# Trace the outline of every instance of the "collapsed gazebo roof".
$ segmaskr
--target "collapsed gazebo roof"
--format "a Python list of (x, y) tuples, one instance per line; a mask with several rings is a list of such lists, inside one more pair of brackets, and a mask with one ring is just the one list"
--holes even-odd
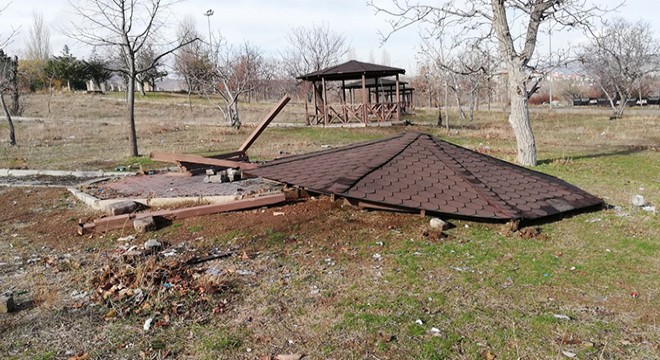
[(328, 150), (274, 160), (248, 172), (252, 174), (303, 188), (315, 192), (335, 195), (372, 207), (395, 210), (412, 211), (426, 211), (456, 218), (469, 218), (501, 221), (508, 220), (530, 220), (601, 205), (602, 200), (557, 178), (508, 163), (446, 142), (427, 134), (406, 133), (388, 139), (366, 142)]

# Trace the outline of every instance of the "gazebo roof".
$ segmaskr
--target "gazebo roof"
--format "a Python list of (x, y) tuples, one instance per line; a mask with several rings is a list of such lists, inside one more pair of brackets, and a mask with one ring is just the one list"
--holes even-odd
[(274, 160), (249, 171), (251, 174), (297, 186), (320, 193), (333, 194), (363, 202), (409, 211), (423, 210), (455, 217), (486, 219), (498, 221), (513, 219), (534, 219), (601, 205), (602, 200), (560, 179), (522, 167), (445, 142), (428, 134), (406, 133), (387, 139), (355, 144), (349, 146)]
[(350, 61), (324, 69), (297, 77), (297, 79), (308, 81), (319, 81), (323, 79), (328, 80), (354, 80), (361, 79), (363, 74), (367, 78), (372, 78), (392, 76), (399, 74), (405, 74), (405, 70), (401, 68), (397, 68), (393, 67), (350, 60)]

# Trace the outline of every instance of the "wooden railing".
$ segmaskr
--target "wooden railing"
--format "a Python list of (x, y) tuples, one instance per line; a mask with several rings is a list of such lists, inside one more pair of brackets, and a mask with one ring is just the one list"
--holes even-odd
[(377, 104), (344, 104), (328, 105), (325, 110), (321, 105), (318, 109), (317, 114), (310, 114), (310, 124), (326, 124), (326, 120), (325, 113), (327, 113), (327, 124), (336, 124), (363, 123), (366, 109), (366, 114), (367, 122), (379, 122), (397, 120), (397, 111), (402, 104), (398, 103), (381, 103)]

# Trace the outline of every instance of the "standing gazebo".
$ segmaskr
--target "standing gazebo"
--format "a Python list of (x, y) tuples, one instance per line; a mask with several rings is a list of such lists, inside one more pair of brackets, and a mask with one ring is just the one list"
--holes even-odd
[[(309, 108), (308, 101), (305, 102), (307, 125), (314, 124), (348, 123), (355, 122), (362, 123), (400, 120), (402, 106), (399, 75), (405, 73), (404, 69), (375, 64), (367, 63), (352, 60), (345, 63), (297, 77), (305, 82), (306, 90), (311, 83), (313, 94), (312, 99), (314, 107), (313, 114)], [(327, 93), (327, 89), (329, 81), (341, 81), (340, 104), (330, 104)], [(390, 92), (390, 96), (379, 96), (384, 92), (378, 88), (384, 78), (394, 77), (394, 91)], [(351, 89), (347, 86), (346, 81), (360, 80), (361, 87)], [(372, 101), (367, 81), (374, 87), (375, 102)], [(349, 90), (351, 102), (347, 101), (347, 90)]]

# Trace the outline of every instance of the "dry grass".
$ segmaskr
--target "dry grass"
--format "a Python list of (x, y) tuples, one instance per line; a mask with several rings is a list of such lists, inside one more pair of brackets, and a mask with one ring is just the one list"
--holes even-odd
[[(539, 235), (521, 236), (494, 225), (457, 221), (445, 239), (428, 228), (428, 218), (412, 215), (363, 211), (321, 199), (279, 207), (183, 220), (124, 244), (116, 240), (128, 231), (81, 238), (74, 235), (77, 218), (96, 217), (61, 190), (0, 189), (0, 277), (0, 289), (27, 290), (19, 299), (35, 303), (13, 315), (0, 315), (0, 356), (6, 358), (53, 359), (86, 352), (93, 358), (198, 358), (253, 359), (269, 355), (304, 353), (311, 359), (493, 359), (560, 359), (568, 351), (580, 358), (607, 359), (660, 359), (660, 273), (660, 218), (630, 205), (630, 196), (640, 194), (657, 207), (660, 202), (659, 120), (652, 116), (634, 116), (610, 122), (606, 115), (537, 111), (533, 115), (541, 163), (536, 169), (564, 179), (604, 198), (612, 208), (539, 225)], [(120, 246), (138, 245), (155, 236), (175, 249), (182, 244), (200, 254), (213, 250), (237, 249), (241, 255), (200, 265), (200, 270), (212, 267), (228, 271), (233, 282), (225, 311), (200, 318), (170, 317), (170, 326), (158, 326), (146, 333), (141, 328), (147, 317), (161, 318), (166, 311), (125, 315), (105, 321), (109, 309), (88, 299), (77, 300), (74, 292), (93, 291), (92, 281)], [(19, 148), (2, 143), (0, 167), (21, 166), (32, 168), (106, 168), (138, 162), (157, 167), (144, 159), (126, 158), (120, 103), (117, 98), (59, 95), (50, 119), (18, 121)], [(156, 150), (202, 153), (236, 149), (251, 129), (236, 130), (214, 125), (216, 112), (197, 99), (191, 114), (183, 98), (142, 98), (138, 113), (140, 145), (143, 153)], [(336, 145), (385, 137), (405, 130), (399, 127), (335, 129), (269, 128), (249, 152), (253, 158), (262, 159), (322, 149), (322, 145)], [(429, 132), (459, 144), (508, 160), (515, 158), (512, 136), (502, 112), (479, 112), (475, 123), (453, 122), (451, 132), (433, 127), (434, 113), (419, 109), (410, 130)], [(255, 121), (268, 110), (269, 104), (249, 105), (245, 110)], [(294, 104), (278, 122), (298, 122), (301, 106)], [(30, 116), (44, 116), (36, 111), (44, 99), (34, 98), (34, 107)], [(55, 265), (44, 260), (56, 255)]]

